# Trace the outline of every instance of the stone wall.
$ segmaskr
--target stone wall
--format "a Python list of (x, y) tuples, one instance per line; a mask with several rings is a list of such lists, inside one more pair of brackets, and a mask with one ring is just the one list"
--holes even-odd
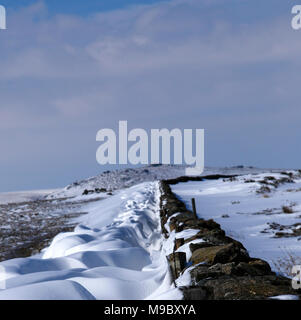
[[(164, 228), (169, 219), (170, 233), (174, 230), (177, 233), (187, 229), (197, 229), (198, 233), (194, 236), (188, 239), (179, 239), (175, 240), (174, 249), (173, 253), (167, 257), (171, 270), (174, 282), (190, 265), (191, 286), (185, 287), (181, 287), (185, 300), (235, 300), (266, 299), (272, 296), (287, 294), (298, 294), (298, 291), (292, 289), (290, 279), (275, 274), (271, 269), (268, 263), (261, 259), (250, 257), (247, 251), (241, 243), (227, 236), (218, 223), (212, 220), (197, 219), (191, 211), (186, 208), (185, 204), (181, 201), (172, 193), (170, 185), (191, 180), (196, 181), (201, 181), (207, 179), (230, 178), (235, 176), (212, 175), (205, 177), (181, 177), (177, 179), (165, 180), (160, 182), (161, 195), (160, 206), (160, 212), (162, 231), (166, 239), (169, 237), (169, 231)], [(189, 245), (192, 255), (190, 261), (186, 261), (186, 254), (183, 252), (174, 252), (179, 248), (185, 243), (189, 243), (196, 239), (201, 239), (205, 241)], [(171, 218), (175, 213), (179, 213)]]

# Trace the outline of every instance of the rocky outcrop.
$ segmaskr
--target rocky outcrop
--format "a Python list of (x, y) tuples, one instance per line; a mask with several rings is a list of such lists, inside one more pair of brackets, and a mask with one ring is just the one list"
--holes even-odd
[[(290, 279), (275, 274), (266, 261), (259, 259), (250, 257), (246, 249), (243, 244), (227, 236), (218, 223), (212, 220), (197, 219), (191, 211), (186, 208), (185, 204), (176, 197), (171, 191), (170, 184), (174, 184), (191, 180), (196, 181), (202, 181), (203, 179), (234, 178), (234, 176), (227, 176), (215, 175), (206, 177), (181, 177), (177, 179), (165, 180), (161, 181), (160, 186), (161, 191), (160, 212), (162, 230), (166, 238), (169, 237), (169, 232), (180, 232), (186, 229), (196, 229), (200, 231), (194, 236), (188, 239), (176, 239), (174, 246), (174, 253), (167, 257), (171, 270), (174, 282), (189, 267), (191, 282), (189, 286), (181, 288), (185, 300), (206, 300), (267, 299), (272, 296), (287, 294), (301, 294), (292, 288)], [(186, 262), (186, 253), (180, 252), (181, 246), (186, 243), (190, 243), (189, 247), (191, 252), (191, 258)], [(202, 239), (203, 241), (199, 243), (191, 243), (194, 239)]]

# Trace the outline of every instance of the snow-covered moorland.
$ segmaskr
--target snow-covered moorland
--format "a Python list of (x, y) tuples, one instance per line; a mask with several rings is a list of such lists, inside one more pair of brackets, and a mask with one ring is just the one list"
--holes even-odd
[[(0, 206), (0, 235), (3, 246), (7, 242), (7, 251), (34, 236), (33, 249), (37, 241), (43, 244), (41, 252), (30, 257), (7, 260), (0, 263), (0, 299), (179, 299), (183, 297), (182, 292), (173, 286), (166, 257), (173, 251), (175, 238), (191, 238), (197, 231), (188, 229), (176, 234), (172, 231), (168, 240), (162, 236), (159, 213), (159, 201), (160, 193), (157, 180), (175, 178), (183, 175), (186, 167), (176, 166), (155, 165), (142, 168), (128, 169), (103, 173), (101, 175), (77, 182), (55, 192), (13, 193), (7, 199), (4, 194)], [(213, 219), (220, 224), (229, 236), (243, 243), (251, 256), (267, 260), (275, 270), (287, 274), (292, 262), (289, 258), (292, 254), (296, 263), (301, 255), (300, 243), (301, 235), (301, 190), (301, 174), (297, 171), (266, 170), (249, 167), (236, 167), (232, 168), (207, 168), (202, 175), (215, 174), (240, 175), (234, 178), (180, 183), (172, 186), (172, 190), (190, 209), (191, 197), (195, 197), (199, 217), (205, 219)], [(185, 252), (188, 261), (192, 253), (187, 242), (178, 249)], [(189, 280), (182, 277), (177, 285), (188, 285)], [(15, 255), (21, 257), (36, 253), (32, 251)], [(204, 240), (198, 239), (191, 242), (198, 244)], [(15, 238), (17, 243), (7, 241)], [(164, 226), (168, 229), (168, 223)]]
[[(46, 199), (53, 199), (70, 197), (79, 196), (86, 190), (104, 189), (108, 191), (120, 190), (144, 182), (176, 178), (185, 175), (186, 166), (176, 165), (169, 165), (156, 164), (147, 166), (134, 168), (129, 168), (121, 170), (106, 171), (96, 176), (74, 182), (63, 188), (50, 193), (46, 197)], [(236, 167), (215, 168), (209, 167), (205, 169), (202, 175), (217, 174), (245, 174), (265, 172), (268, 170), (251, 167), (236, 166)]]
[(301, 264), (301, 175), (299, 171), (286, 171), (277, 173), (268, 172), (243, 175), (229, 179), (207, 180), (199, 182), (192, 182), (181, 183), (172, 186), (172, 190), (191, 210), (191, 198), (195, 197), (198, 216), (204, 219), (214, 219), (225, 230), (227, 235), (241, 242), (246, 248), (251, 256), (267, 260), (276, 273), (277, 271), (289, 277), (292, 264)]

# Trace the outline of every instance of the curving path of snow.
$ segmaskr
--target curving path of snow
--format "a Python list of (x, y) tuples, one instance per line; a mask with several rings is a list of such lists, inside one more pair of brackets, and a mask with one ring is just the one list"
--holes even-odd
[(27, 258), (14, 259), (0, 263), (0, 299), (144, 299), (182, 299), (181, 293), (171, 285), (169, 269), (166, 259), (169, 250), (167, 242), (162, 237), (159, 218), (159, 188), (157, 182), (148, 182), (126, 189), (107, 199), (93, 203), (85, 207), (85, 211), (90, 212), (78, 220), (79, 224), (73, 232), (59, 234), (53, 240), (50, 246), (39, 255)]

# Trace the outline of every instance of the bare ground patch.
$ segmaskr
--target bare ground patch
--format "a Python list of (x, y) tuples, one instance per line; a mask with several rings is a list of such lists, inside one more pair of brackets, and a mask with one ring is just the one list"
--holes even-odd
[(21, 257), (26, 257), (38, 253), (44, 248), (48, 246), (53, 238), (59, 233), (64, 232), (72, 231), (76, 225), (72, 219), (86, 213), (82, 211), (82, 206), (87, 203), (102, 199), (97, 197), (96, 199), (81, 201), (72, 201), (72, 199), (62, 199), (40, 200), (20, 203), (0, 204), (0, 261)]

